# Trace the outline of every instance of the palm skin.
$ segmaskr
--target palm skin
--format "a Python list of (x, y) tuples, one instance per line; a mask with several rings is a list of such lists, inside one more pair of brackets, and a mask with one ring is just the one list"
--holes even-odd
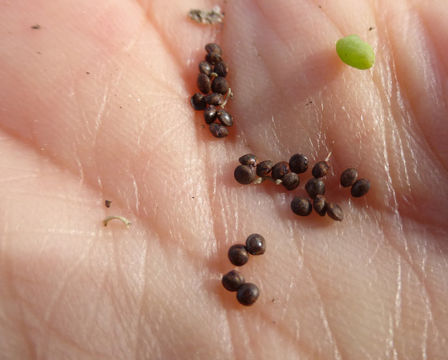
[[(448, 265), (447, 98), (446, 77), (448, 65), (444, 52), (448, 45), (447, 7), (443, 0), (427, 2), (381, 1), (231, 1), (221, 4), (226, 14), (224, 25), (213, 28), (196, 25), (185, 17), (191, 7), (211, 8), (215, 3), (190, 4), (185, 1), (34, 1), (19, 0), (0, 2), (1, 155), (0, 320), (0, 350), (4, 359), (444, 359), (448, 349)], [(346, 217), (340, 224), (313, 214), (308, 218), (298, 218), (288, 209), (293, 194), (273, 185), (239, 186), (232, 177), (237, 157), (251, 151), (261, 159), (284, 160), (297, 151), (308, 154), (313, 162), (332, 152), (331, 163), (335, 175), (351, 165), (373, 184), (367, 197), (352, 200), (334, 175), (327, 180), (327, 195), (342, 205)], [(230, 67), (229, 81), (235, 95), (228, 107), (236, 123), (227, 139), (213, 139), (189, 104), (205, 43), (217, 40)], [(225, 255), (229, 245), (241, 242), (253, 231), (265, 235), (268, 251), (241, 268), (247, 280), (258, 284), (262, 293), (256, 305), (245, 309), (220, 284), (221, 275), (232, 268)], [(333, 50), (336, 39), (355, 32), (374, 46), (377, 61), (373, 70), (361, 71), (342, 65)], [(117, 221), (104, 228), (101, 222), (108, 215), (124, 215), (134, 223), (128, 229)], [(113, 201), (110, 210), (103, 207), (105, 198)]]

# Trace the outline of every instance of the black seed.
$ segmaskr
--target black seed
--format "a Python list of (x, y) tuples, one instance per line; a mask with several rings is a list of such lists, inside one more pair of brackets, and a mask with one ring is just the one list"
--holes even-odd
[(213, 93), (205, 96), (204, 95), (204, 100), (206, 104), (218, 106), (222, 105), (224, 102), (224, 98), (221, 94)]
[(199, 73), (197, 80), (197, 84), (198, 88), (202, 93), (207, 94), (211, 91), (211, 85), (210, 78), (206, 75), (203, 73)]
[(324, 216), (326, 213), (326, 200), (324, 196), (322, 195), (316, 195), (316, 196), (313, 201), (313, 207), (316, 212), (321, 216)]
[(259, 290), (257, 286), (255, 284), (251, 283), (246, 283), (242, 285), (241, 285), (237, 291), (237, 299), (240, 304), (247, 306), (249, 306), (255, 303), (259, 296)]
[(342, 172), (340, 179), (340, 182), (343, 187), (348, 187), (354, 184), (357, 178), (358, 174), (357, 170), (353, 168), (348, 168)]
[(204, 110), (206, 107), (206, 103), (203, 95), (199, 93), (197, 93), (192, 96), (190, 101), (191, 103), (191, 104), (195, 110)]
[(293, 155), (292, 155), (289, 161), (289, 166), (291, 171), (298, 174), (303, 173), (308, 169), (308, 165), (309, 161), (307, 157), (305, 155), (301, 154), (295, 154)]
[(257, 176), (264, 177), (262, 176), (267, 176), (271, 171), (274, 164), (273, 163), (271, 160), (265, 160), (257, 164), (256, 171)]
[(213, 81), (211, 86), (214, 93), (226, 94), (229, 88), (227, 81), (224, 77), (216, 77)]
[(226, 274), (222, 277), (222, 283), (223, 287), (229, 291), (237, 291), (239, 287), (245, 283), (245, 280), (242, 274), (235, 270), (232, 270)]
[(239, 158), (239, 162), (243, 165), (246, 165), (255, 166), (257, 159), (256, 155), (250, 153), (244, 155)]
[(203, 61), (199, 63), (199, 71), (204, 74), (208, 76), (210, 75), (212, 71), (212, 67), (211, 64), (205, 61)]
[(221, 138), (228, 136), (228, 129), (224, 126), (220, 124), (216, 123), (211, 123), (209, 126), (210, 131), (214, 137)]
[(219, 54), (222, 54), (222, 50), (220, 46), (218, 44), (214, 43), (208, 43), (207, 45), (206, 43), (205, 49), (207, 53), (211, 53), (215, 52)]
[(351, 195), (354, 197), (360, 197), (364, 195), (368, 192), (370, 188), (370, 184), (369, 180), (365, 179), (358, 179), (352, 186), (351, 191)]
[(331, 202), (327, 202), (326, 205), (326, 211), (328, 216), (333, 219), (337, 221), (342, 221), (343, 219), (343, 212), (340, 206), (337, 204)]
[(227, 111), (223, 110), (218, 110), (216, 114), (217, 119), (224, 125), (227, 126), (231, 126), (233, 125), (233, 121), (232, 117)]
[(300, 183), (300, 179), (298, 175), (295, 173), (291, 172), (286, 174), (281, 178), (283, 186), (288, 190), (292, 190), (296, 189), (299, 185)]
[(246, 240), (246, 248), (249, 253), (253, 255), (260, 255), (264, 253), (266, 249), (265, 241), (264, 237), (259, 234), (254, 233), (254, 234), (249, 235), (247, 239)]
[(305, 184), (305, 189), (310, 197), (313, 199), (317, 196), (315, 195), (321, 195), (325, 194), (325, 183), (320, 179), (312, 178)]
[(319, 178), (325, 176), (327, 173), (329, 169), (329, 166), (327, 162), (325, 161), (321, 161), (317, 163), (314, 166), (312, 170), (312, 174), (315, 178)]
[(226, 74), (227, 76), (229, 70), (227, 65), (225, 62), (221, 61), (222, 62), (218, 62), (214, 67), (213, 71), (219, 76), (226, 77)]
[(283, 161), (276, 163), (272, 168), (271, 175), (274, 180), (280, 179), (285, 175), (290, 172), (289, 169), (289, 165), (287, 162)]
[(248, 184), (252, 183), (255, 179), (256, 178), (255, 171), (253, 167), (248, 165), (240, 165), (235, 168), (234, 175), (235, 180), (241, 184)]
[(208, 53), (205, 58), (206, 61), (213, 65), (217, 63), (222, 62), (222, 59), (221, 54), (220, 54), (216, 52), (210, 52), (212, 53)]
[(249, 257), (249, 255), (244, 245), (240, 244), (236, 244), (231, 246), (228, 251), (228, 257), (230, 261), (233, 265), (240, 266), (244, 265), (248, 261)]
[(217, 111), (215, 106), (211, 105), (209, 107), (204, 110), (204, 118), (206, 123), (208, 124), (212, 123), (216, 119), (216, 115)]
[(311, 213), (312, 209), (311, 203), (308, 199), (301, 197), (299, 197), (295, 196), (291, 203), (291, 208), (294, 213), (301, 216), (307, 216)]

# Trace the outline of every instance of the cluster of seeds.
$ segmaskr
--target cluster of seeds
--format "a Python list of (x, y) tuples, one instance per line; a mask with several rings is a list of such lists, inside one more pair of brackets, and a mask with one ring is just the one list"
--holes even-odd
[(210, 130), (213, 136), (220, 138), (228, 136), (228, 127), (233, 126), (233, 118), (224, 108), (229, 98), (232, 98), (232, 92), (226, 79), (228, 71), (228, 67), (222, 58), (222, 50), (218, 44), (210, 43), (204, 47), (207, 53), (204, 61), (199, 63), (199, 74), (197, 80), (197, 85), (200, 92), (194, 94), (191, 98), (191, 103), (194, 109), (199, 111), (203, 111), (204, 119)]
[[(229, 291), (236, 291), (237, 293), (236, 297), (239, 303), (246, 306), (249, 306), (255, 303), (259, 296), (259, 289), (255, 284), (246, 282), (242, 274), (236, 270), (232, 270), (222, 277), (222, 285)], [(228, 251), (228, 258), (233, 265), (240, 266), (246, 264), (249, 258), (249, 255), (261, 255), (266, 251), (265, 238), (259, 234), (250, 234), (246, 240), (246, 244), (237, 244), (230, 247)]]
[[(240, 165), (235, 168), (234, 175), (235, 179), (241, 184), (259, 184), (265, 180), (271, 180), (277, 184), (281, 184), (288, 190), (293, 190), (299, 187), (300, 181), (299, 174), (303, 174), (308, 170), (309, 160), (307, 156), (302, 154), (296, 154), (292, 155), (288, 162), (282, 161), (275, 163), (270, 160), (265, 160), (257, 163), (257, 157), (253, 154), (246, 154), (239, 158)], [(313, 208), (321, 216), (327, 215), (334, 220), (339, 221), (343, 221), (343, 213), (342, 209), (338, 204), (328, 201), (325, 196), (325, 184), (323, 180), (329, 172), (330, 166), (328, 162), (330, 154), (326, 160), (320, 161), (313, 166), (311, 171), (312, 177), (305, 183), (305, 190), (309, 197), (295, 196), (291, 203), (291, 209), (296, 215), (307, 216), (311, 214)], [(353, 168), (345, 169), (341, 175), (340, 182), (343, 187), (351, 187), (351, 195), (354, 197), (360, 197), (366, 194), (370, 188), (370, 182), (366, 179), (361, 179), (357, 180), (358, 175), (357, 170)]]

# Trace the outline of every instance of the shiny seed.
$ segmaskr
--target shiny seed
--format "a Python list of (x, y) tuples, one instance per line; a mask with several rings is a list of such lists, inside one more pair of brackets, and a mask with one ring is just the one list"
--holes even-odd
[(256, 171), (257, 176), (262, 177), (267, 176), (271, 171), (274, 164), (271, 160), (265, 160), (257, 164)]
[(235, 270), (231, 270), (226, 274), (222, 277), (222, 283), (223, 287), (229, 291), (237, 291), (239, 287), (245, 283), (245, 280), (242, 274)]
[(247, 165), (240, 165), (235, 168), (234, 175), (234, 177), (237, 182), (241, 184), (248, 184), (252, 183), (255, 179), (256, 177), (254, 167)]
[(215, 64), (213, 71), (214, 72), (219, 76), (224, 77), (227, 75), (229, 70), (227, 64), (224, 62), (222, 61)]
[(315, 178), (311, 178), (305, 185), (305, 189), (310, 197), (313, 199), (318, 195), (322, 195), (325, 194), (325, 183), (320, 179)]
[(204, 118), (206, 123), (209, 124), (210, 124), (215, 121), (216, 117), (217, 110), (215, 106), (211, 105), (209, 107), (204, 110)]
[(249, 235), (247, 239), (246, 240), (246, 248), (248, 252), (252, 255), (260, 255), (264, 253), (266, 249), (265, 241), (264, 237), (259, 234), (255, 233), (250, 235)]
[(222, 62), (222, 59), (221, 54), (220, 54), (216, 52), (210, 52), (212, 53), (208, 53), (205, 58), (206, 61), (213, 65), (217, 63)]
[(305, 155), (301, 154), (295, 154), (293, 155), (292, 155), (289, 161), (289, 166), (291, 171), (298, 174), (303, 173), (308, 169), (308, 165), (309, 161), (307, 157)]
[(255, 166), (257, 159), (256, 155), (250, 153), (242, 156), (238, 159), (239, 161), (242, 165), (246, 165)]
[(288, 190), (292, 190), (296, 189), (299, 185), (300, 184), (300, 180), (299, 176), (295, 173), (293, 172), (291, 172), (286, 174), (281, 178), (282, 182), (282, 185)]
[(242, 285), (241, 285), (237, 291), (237, 299), (240, 304), (247, 306), (249, 306), (255, 303), (259, 296), (259, 290), (257, 286), (255, 284), (251, 283), (246, 283)]
[(198, 76), (197, 80), (197, 84), (198, 88), (202, 93), (207, 94), (211, 91), (211, 85), (210, 78), (206, 75), (203, 73), (199, 73)]
[(297, 196), (292, 200), (291, 204), (291, 208), (293, 212), (297, 215), (303, 216), (307, 216), (311, 213), (312, 209), (311, 203), (308, 199), (301, 197)]
[(316, 196), (313, 201), (313, 207), (316, 212), (321, 216), (324, 216), (326, 213), (326, 200), (324, 196), (322, 195), (316, 195)]
[(287, 162), (283, 161), (276, 163), (272, 168), (271, 175), (274, 180), (280, 179), (285, 175), (290, 172), (289, 169), (289, 165)]
[(214, 93), (204, 96), (204, 100), (206, 104), (218, 106), (222, 105), (224, 102), (224, 97), (220, 94), (217, 93)]
[(351, 191), (351, 195), (354, 197), (360, 197), (364, 195), (368, 192), (370, 188), (370, 184), (369, 180), (365, 179), (358, 179), (352, 186)]
[(231, 246), (228, 251), (228, 257), (231, 263), (236, 266), (241, 266), (248, 262), (249, 256), (249, 255), (244, 245), (240, 244), (236, 244)]
[(223, 94), (223, 95), (226, 94), (229, 88), (229, 86), (227, 81), (224, 77), (220, 77), (220, 76), (214, 79), (211, 86), (213, 92)]
[(315, 178), (319, 178), (325, 176), (327, 173), (329, 169), (329, 166), (327, 162), (325, 161), (319, 161), (319, 162), (315, 164), (312, 170), (312, 174)]
[(331, 202), (327, 202), (326, 205), (326, 211), (328, 216), (333, 219), (337, 221), (342, 221), (343, 219), (343, 212), (341, 207), (337, 204)]
[(211, 53), (216, 52), (214, 53), (222, 54), (222, 50), (220, 46), (218, 44), (214, 43), (209, 43), (205, 45), (205, 49), (207, 53)]
[(233, 121), (232, 117), (227, 111), (223, 110), (218, 110), (216, 114), (217, 119), (224, 125), (227, 126), (231, 126), (233, 125)]
[(190, 103), (191, 101), (191, 104), (195, 110), (204, 110), (206, 107), (206, 103), (203, 95), (199, 93), (195, 93), (191, 98)]
[(228, 129), (224, 126), (220, 124), (216, 123), (211, 123), (209, 126), (210, 131), (214, 137), (221, 138), (228, 136)]
[(212, 71), (212, 67), (211, 64), (205, 61), (203, 61), (199, 63), (199, 71), (204, 74), (208, 76), (210, 75)]
[(342, 172), (340, 179), (340, 182), (343, 187), (348, 187), (354, 184), (357, 178), (358, 174), (357, 170), (353, 168), (348, 168)]

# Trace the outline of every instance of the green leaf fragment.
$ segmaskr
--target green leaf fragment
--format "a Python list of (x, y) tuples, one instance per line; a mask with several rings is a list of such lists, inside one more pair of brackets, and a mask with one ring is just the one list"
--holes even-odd
[(343, 62), (349, 65), (358, 69), (368, 69), (372, 67), (375, 61), (375, 55), (370, 45), (362, 40), (360, 38), (358, 35), (350, 35), (345, 37), (338, 40), (336, 44), (336, 50), (338, 55)]

